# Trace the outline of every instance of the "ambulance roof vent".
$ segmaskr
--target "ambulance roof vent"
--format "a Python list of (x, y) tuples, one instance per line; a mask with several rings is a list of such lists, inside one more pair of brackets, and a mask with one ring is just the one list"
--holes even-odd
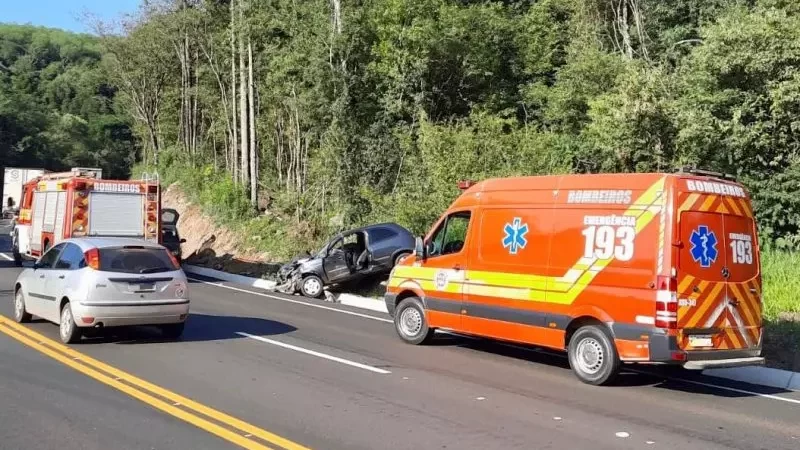
[(734, 181), (736, 179), (734, 175), (724, 173), (700, 169), (693, 167), (680, 167), (676, 172), (680, 174), (687, 174), (699, 176), (705, 176)]
[(476, 184), (476, 182), (472, 180), (463, 180), (458, 183), (458, 188), (463, 191), (464, 191), (470, 188)]

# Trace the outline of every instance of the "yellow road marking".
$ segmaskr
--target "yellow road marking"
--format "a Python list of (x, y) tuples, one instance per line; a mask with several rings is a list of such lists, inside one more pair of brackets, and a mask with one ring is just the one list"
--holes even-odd
[[(0, 331), (50, 357), (86, 375), (125, 393), (143, 402), (246, 449), (272, 449), (243, 436), (247, 434), (257, 437), (274, 445), (290, 450), (310, 450), (310, 449), (250, 424), (141, 379), (114, 367), (108, 365), (31, 330), (0, 315)], [(173, 406), (177, 403), (188, 409), (243, 432), (238, 434), (201, 417)], [(169, 401), (165, 401), (150, 394), (155, 394)]]

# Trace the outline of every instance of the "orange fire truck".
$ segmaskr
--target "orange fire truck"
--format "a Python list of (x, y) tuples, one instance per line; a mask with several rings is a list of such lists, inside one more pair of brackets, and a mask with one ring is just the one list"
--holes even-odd
[(23, 259), (37, 258), (64, 239), (84, 236), (127, 237), (138, 238), (160, 243), (161, 195), (158, 177), (145, 174), (141, 180), (103, 180), (100, 169), (74, 168), (68, 172), (44, 174), (24, 184), (18, 219), (13, 232), (13, 252), (16, 265), (21, 266)]

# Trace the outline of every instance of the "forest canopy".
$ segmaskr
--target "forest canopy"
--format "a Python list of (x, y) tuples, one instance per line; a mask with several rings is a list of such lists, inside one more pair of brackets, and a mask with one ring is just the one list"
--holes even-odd
[(791, 0), (370, 0), (162, 0), (144, 2), (141, 10), (114, 29), (98, 23), (96, 37), (21, 26), (0, 25), (0, 156), (6, 165), (98, 165), (118, 176), (128, 175), (136, 161), (187, 184), (223, 219), (236, 220), (254, 217), (258, 207), (315, 237), (345, 226), (380, 220), (396, 220), (417, 232), (425, 230), (457, 193), (458, 180), (523, 174), (664, 171), (690, 166), (733, 174), (754, 194), (761, 233), (767, 244), (785, 248), (800, 248), (800, 118), (800, 4)]

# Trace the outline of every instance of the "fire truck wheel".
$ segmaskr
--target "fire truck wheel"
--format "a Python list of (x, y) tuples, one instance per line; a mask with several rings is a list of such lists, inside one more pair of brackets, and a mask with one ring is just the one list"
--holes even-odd
[(71, 311), (71, 307), (69, 302), (66, 302), (62, 308), (60, 319), (60, 339), (66, 344), (70, 344), (77, 343), (81, 338), (82, 332), (81, 328), (77, 326)]
[(21, 323), (27, 323), (31, 321), (32, 315), (28, 313), (25, 305), (25, 300), (24, 295), (21, 288), (16, 291), (14, 299), (14, 318), (16, 322)]
[(435, 330), (429, 327), (422, 302), (416, 297), (410, 297), (401, 301), (396, 310), (394, 318), (394, 322), (397, 333), (404, 342), (416, 345), (424, 344), (428, 342), (432, 339)]
[(606, 332), (601, 326), (591, 325), (580, 328), (572, 337), (569, 343), (568, 353), (570, 365), (573, 371), (582, 382), (593, 385), (604, 385), (609, 383), (615, 378), (619, 371), (621, 363), (615, 345)]

